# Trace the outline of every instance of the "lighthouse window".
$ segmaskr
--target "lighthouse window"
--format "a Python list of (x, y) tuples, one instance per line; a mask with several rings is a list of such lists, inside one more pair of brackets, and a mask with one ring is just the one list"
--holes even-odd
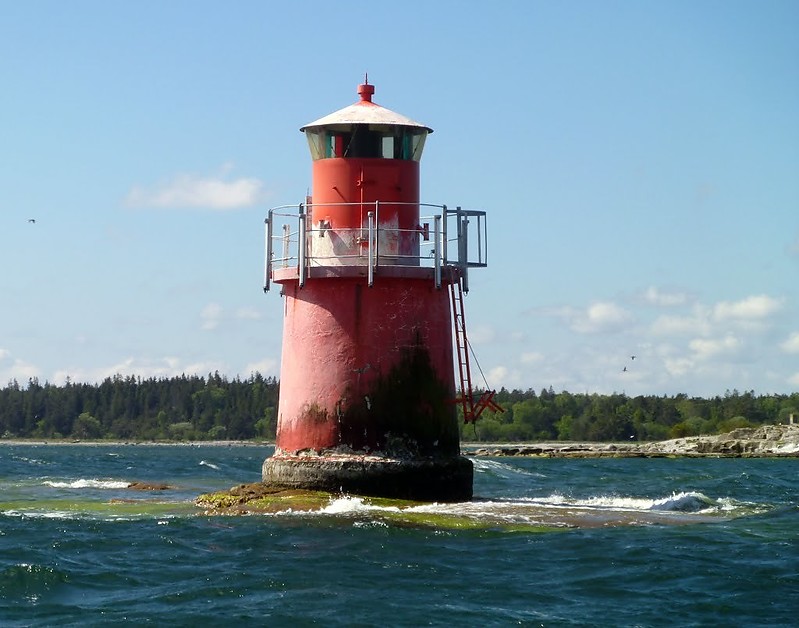
[(381, 157), (391, 159), (420, 161), (420, 159), (426, 136), (425, 132), (419, 133), (400, 127), (395, 127), (387, 131), (381, 132)]
[(426, 140), (427, 132), (405, 127), (384, 125), (356, 125), (346, 126), (342, 125), (335, 129), (327, 128), (306, 129), (305, 133), (313, 160), (333, 158), (376, 158), (419, 161)]
[(384, 136), (382, 139), (382, 148), (381, 157), (391, 159), (395, 159), (395, 138), (392, 136)]
[(381, 151), (380, 134), (370, 130), (366, 126), (360, 125), (355, 125), (349, 145), (345, 150), (344, 157), (363, 158), (371, 158), (381, 156)]
[(324, 133), (318, 131), (306, 130), (305, 134), (309, 145), (312, 159), (315, 160), (323, 158), (325, 153), (325, 141), (326, 137)]
[(341, 157), (346, 156), (347, 149), (350, 142), (350, 134), (346, 133), (330, 133), (328, 136), (325, 157)]
[(422, 133), (420, 134), (416, 134), (412, 136), (411, 147), (409, 158), (415, 161), (420, 161), (426, 138), (427, 133)]

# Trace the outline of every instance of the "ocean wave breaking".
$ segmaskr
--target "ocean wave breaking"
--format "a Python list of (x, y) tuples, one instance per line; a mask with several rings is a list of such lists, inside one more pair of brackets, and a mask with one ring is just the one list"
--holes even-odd
[[(671, 495), (656, 498), (600, 495), (583, 498), (573, 498), (558, 494), (538, 498), (478, 499), (468, 502), (419, 504), (400, 507), (374, 504), (368, 497), (342, 496), (332, 498), (327, 505), (309, 514), (357, 518), (379, 518), (383, 515), (420, 515), (458, 517), (475, 521), (492, 521), (504, 524), (525, 524), (561, 527), (578, 527), (602, 525), (625, 525), (674, 524), (713, 520), (751, 514), (763, 510), (756, 504), (744, 503), (728, 498), (714, 499), (700, 492), (678, 492)], [(283, 515), (300, 513), (282, 512)]]
[(126, 481), (90, 479), (78, 479), (70, 481), (60, 481), (46, 480), (42, 483), (53, 488), (80, 489), (90, 488), (97, 489), (125, 489), (129, 487), (131, 483)]

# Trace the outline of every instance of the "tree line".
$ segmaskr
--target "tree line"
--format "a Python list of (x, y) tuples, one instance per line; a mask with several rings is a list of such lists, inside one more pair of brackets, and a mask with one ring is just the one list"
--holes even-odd
[(494, 397), (504, 412), (486, 410), (472, 430), (468, 425), (462, 434), (465, 439), (490, 442), (508, 442), (558, 440), (567, 441), (655, 441), (688, 436), (723, 433), (739, 428), (788, 422), (791, 415), (799, 422), (799, 393), (764, 395), (757, 395), (753, 392), (726, 391), (724, 395), (707, 398), (690, 397), (685, 394), (670, 396), (630, 396), (615, 393), (610, 395), (557, 393), (551, 387), (538, 392), (501, 389)]
[(230, 380), (216, 372), (207, 376), (186, 376), (142, 379), (138, 377), (118, 375), (96, 384), (66, 382), (64, 386), (41, 384), (34, 378), (23, 388), (14, 380), (0, 391), (0, 436), (7, 438), (150, 440), (244, 440), (256, 438), (271, 439), (275, 435), (278, 383), (276, 379), (255, 374), (245, 380), (237, 378)]
[[(14, 380), (0, 390), (0, 438), (81, 439), (104, 439), (142, 441), (275, 439), (279, 380), (255, 374), (246, 379), (228, 379), (217, 372), (206, 376), (182, 376), (170, 378), (110, 377), (98, 384), (66, 382), (62, 387), (32, 378), (24, 387)], [(710, 398), (689, 397), (683, 393), (673, 396), (645, 396), (557, 393), (550, 387), (539, 392), (501, 389), (494, 398), (504, 411), (486, 410), (475, 425), (460, 423), (462, 440), (484, 442), (512, 442), (554, 440), (594, 441), (659, 440), (695, 435), (727, 432), (735, 428), (787, 422), (792, 413), (799, 423), (799, 393), (763, 395), (735, 390)]]

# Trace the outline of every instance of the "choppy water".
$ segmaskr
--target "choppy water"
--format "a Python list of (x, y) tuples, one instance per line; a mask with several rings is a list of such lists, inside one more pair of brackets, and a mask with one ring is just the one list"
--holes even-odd
[[(626, 626), (795, 625), (799, 614), (799, 459), (566, 459), (476, 458), (475, 500), (469, 504), (417, 506), (419, 512), (456, 513), (493, 522), (486, 530), (453, 530), (391, 523), (367, 500), (342, 496), (316, 512), (239, 517), (203, 516), (191, 503), (198, 494), (258, 480), (262, 461), (272, 450), (264, 447), (158, 446), (0, 446), (0, 626), (152, 624), (159, 626), (283, 625), (368, 626), (523, 625)], [(165, 482), (175, 488), (155, 494), (126, 489), (133, 481)], [(530, 532), (529, 524), (541, 524), (541, 532)]]

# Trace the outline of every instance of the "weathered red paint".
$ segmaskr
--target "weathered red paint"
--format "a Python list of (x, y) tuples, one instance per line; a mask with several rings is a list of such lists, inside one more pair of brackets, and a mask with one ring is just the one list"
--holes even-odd
[[(382, 278), (370, 288), (362, 277), (309, 279), (301, 289), (295, 281), (284, 284), (285, 308), (277, 447), (290, 453), (307, 449), (319, 451), (343, 446), (355, 450), (381, 450), (388, 440), (384, 429), (413, 440), (422, 448), (442, 452), (457, 450), (457, 431), (449, 429), (454, 417), (454, 406), (448, 403), (455, 394), (449, 300), (445, 290), (435, 288), (432, 278)], [(441, 396), (446, 405), (438, 404), (439, 416), (432, 415), (430, 406), (438, 401), (436, 393), (415, 396), (412, 390), (394, 403), (394, 408), (408, 416), (399, 433), (395, 424), (387, 426), (383, 417), (372, 414), (387, 409), (379, 407), (378, 388), (408, 352), (425, 351), (429, 357), (431, 371), (440, 383)], [(359, 422), (357, 431), (350, 423), (355, 416)], [(401, 386), (405, 383), (387, 382)]]
[(355, 254), (359, 249), (358, 243), (346, 237), (367, 226), (368, 212), (374, 212), (379, 223), (397, 230), (395, 238), (388, 242), (380, 254), (387, 255), (418, 256), (419, 198), (419, 161), (375, 158), (332, 158), (313, 161), (312, 225), (318, 226), (320, 221), (324, 221), (347, 245), (338, 250), (340, 255)]

